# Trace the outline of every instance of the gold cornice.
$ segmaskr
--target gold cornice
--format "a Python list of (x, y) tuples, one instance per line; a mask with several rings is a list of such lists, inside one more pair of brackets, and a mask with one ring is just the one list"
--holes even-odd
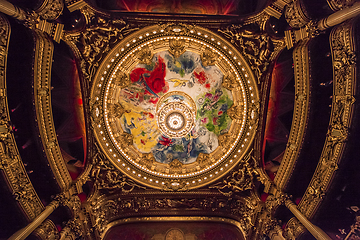
[(188, 223), (199, 221), (204, 222), (212, 222), (230, 224), (238, 228), (238, 229), (242, 234), (245, 240), (246, 238), (246, 234), (242, 228), (241, 223), (238, 221), (232, 219), (219, 217), (215, 217), (195, 216), (183, 216), (175, 217), (164, 216), (160, 217), (140, 217), (126, 218), (115, 221), (108, 224), (107, 225), (104, 232), (101, 236), (102, 240), (106, 235), (110, 228), (117, 225), (122, 225), (122, 224), (147, 222), (145, 223), (154, 222), (190, 222)]
[(42, 31), (34, 31), (36, 41), (34, 65), (34, 95), (36, 114), (36, 118), (44, 150), (50, 166), (58, 184), (62, 190), (68, 189), (72, 181), (64, 160), (62, 156), (58, 142), (53, 119), (51, 100), (51, 69), (54, 47), (52, 42), (46, 36)]
[(356, 78), (355, 73), (356, 69), (355, 62), (355, 48), (353, 27), (354, 21), (349, 21), (333, 29), (330, 35), (330, 40), (333, 68), (333, 93), (331, 114), (328, 131), (322, 153), (321, 154), (318, 165), (311, 181), (301, 201), (298, 206), (299, 210), (308, 218), (312, 218), (322, 202), (324, 196), (329, 187), (331, 182), (334, 177), (339, 164), (342, 159), (342, 154), (345, 148), (348, 131), (352, 121), (352, 114), (354, 106), (355, 84)]
[(11, 121), (9, 113), (8, 104), (6, 95), (7, 91), (6, 86), (6, 70), (8, 50), (11, 29), (9, 23), (5, 17), (0, 14), (0, 30), (2, 33), (0, 36), (1, 43), (0, 50), (0, 106), (1, 110), (0, 121), (0, 170), (5, 178), (9, 187), (12, 192), (15, 199), (25, 214), (28, 220), (31, 221), (43, 211), (44, 207), (37, 194), (28, 176), (25, 168), (20, 156), (15, 139), (10, 126), (9, 123)]
[(303, 140), (304, 134), (306, 128), (308, 117), (310, 93), (309, 90), (310, 81), (309, 66), (309, 54), (308, 50), (309, 40), (305, 40), (298, 45), (294, 50), (293, 55), (294, 67), (295, 89), (295, 100), (292, 124), (289, 136), (288, 141), (282, 161), (274, 181), (279, 190), (283, 191), (294, 169)]
[(94, 233), (98, 236), (103, 236), (104, 232), (109, 224), (120, 219), (128, 217), (155, 216), (167, 216), (169, 217), (178, 216), (180, 211), (184, 216), (189, 215), (194, 215), (210, 217), (224, 217), (234, 219), (240, 222), (241, 227), (245, 236), (251, 236), (253, 229), (251, 227), (255, 225), (257, 217), (263, 205), (255, 192), (249, 192), (248, 196), (239, 196), (228, 197), (221, 195), (208, 192), (207, 195), (188, 192), (184, 193), (175, 193), (153, 192), (153, 194), (126, 194), (124, 193), (120, 194), (104, 195), (93, 198), (86, 203), (85, 207), (94, 226)]

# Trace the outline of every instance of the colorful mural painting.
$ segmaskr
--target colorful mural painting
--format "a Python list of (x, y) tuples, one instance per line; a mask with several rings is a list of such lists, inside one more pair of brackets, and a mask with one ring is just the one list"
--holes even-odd
[(122, 127), (124, 131), (133, 135), (134, 139), (134, 146), (142, 153), (153, 153), (156, 160), (161, 163), (170, 163), (174, 158), (185, 164), (194, 162), (200, 153), (211, 153), (218, 147), (218, 135), (228, 132), (232, 121), (226, 112), (233, 103), (231, 92), (221, 87), (223, 74), (216, 66), (203, 67), (199, 54), (188, 51), (182, 54), (176, 60), (167, 50), (155, 54), (150, 65), (139, 64), (130, 72), (131, 85), (121, 90), (120, 102), (126, 111), (121, 118)]

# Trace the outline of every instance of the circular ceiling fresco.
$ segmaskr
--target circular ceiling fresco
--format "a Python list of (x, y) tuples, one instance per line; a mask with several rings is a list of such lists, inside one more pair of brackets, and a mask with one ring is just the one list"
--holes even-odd
[(183, 25), (168, 24), (147, 27), (127, 37), (116, 46), (112, 50), (101, 64), (95, 77), (91, 93), (92, 120), (95, 136), (99, 144), (112, 163), (128, 176), (146, 185), (163, 189), (189, 189), (202, 186), (222, 176), (243, 159), (253, 140), (257, 125), (259, 97), (255, 80), (249, 67), (239, 52), (229, 43), (219, 36), (208, 30), (198, 27)]

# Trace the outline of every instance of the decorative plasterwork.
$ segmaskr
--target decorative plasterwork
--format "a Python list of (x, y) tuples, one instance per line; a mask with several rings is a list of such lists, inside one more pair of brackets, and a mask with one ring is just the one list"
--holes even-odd
[(58, 18), (62, 12), (64, 7), (64, 3), (63, 0), (43, 0), (43, 2), (41, 6), (37, 9), (36, 8), (36, 13), (38, 13), (41, 18), (45, 20), (54, 20)]
[[(258, 18), (249, 19), (246, 23), (242, 24), (234, 25), (236, 24), (217, 30), (221, 33), (238, 48), (249, 64), (250, 67), (254, 74), (258, 84), (265, 80), (264, 78), (267, 74), (271, 61), (276, 58), (278, 54), (285, 46), (284, 40), (278, 40), (270, 38), (270, 36), (265, 33), (265, 24), (270, 16), (264, 13), (263, 13), (258, 15)], [(248, 30), (253, 29), (255, 30)]]
[(355, 74), (356, 66), (356, 53), (354, 39), (353, 21), (349, 21), (333, 29), (330, 36), (330, 43), (332, 51), (333, 67), (333, 98), (331, 116), (327, 135), (323, 149), (318, 165), (311, 181), (298, 207), (301, 212), (309, 219), (313, 216), (320, 205), (325, 194), (329, 187), (330, 183), (334, 176), (340, 162), (345, 146), (349, 128), (352, 120), (352, 115), (355, 99), (355, 84), (356, 78)]
[[(74, 1), (76, 6), (80, 8), (83, 15), (86, 21), (86, 28), (81, 32), (65, 32), (62, 38), (73, 50), (80, 60), (80, 65), (85, 82), (87, 84), (91, 83), (98, 68), (99, 64), (106, 55), (113, 47), (115, 45), (124, 38), (124, 36), (138, 29), (139, 28), (130, 27), (126, 22), (121, 19), (111, 19), (107, 16), (100, 15), (93, 9), (82, 1)], [(88, 84), (85, 89), (89, 88)], [(76, 5), (78, 3), (81, 5)]]
[(253, 230), (252, 228), (255, 224), (256, 218), (261, 206), (259, 203), (260, 201), (254, 192), (250, 197), (234, 198), (228, 198), (223, 196), (218, 193), (200, 192), (195, 195), (191, 194), (171, 194), (153, 191), (154, 192), (136, 192), (124, 194), (114, 194), (108, 197), (104, 196), (90, 199), (86, 207), (91, 217), (95, 232), (97, 236), (104, 236), (109, 229), (123, 220), (120, 220), (130, 216), (153, 216), (172, 217), (177, 215), (180, 210), (184, 216), (190, 214), (201, 216), (224, 216), (236, 219), (239, 223), (239, 227), (245, 236), (249, 236)]
[(305, 8), (302, 3), (302, 0), (294, 0), (294, 1), (286, 5), (285, 10), (285, 16), (286, 20), (291, 27), (294, 28), (300, 28), (306, 25), (310, 20), (310, 19), (307, 15)]
[[(111, 161), (115, 165), (127, 176), (145, 185), (161, 189), (184, 190), (202, 186), (214, 181), (228, 172), (243, 158), (250, 146), (256, 131), (259, 113), (257, 84), (249, 66), (240, 53), (229, 43), (219, 36), (203, 28), (181, 24), (166, 24), (147, 27), (127, 37), (114, 47), (102, 62), (94, 78), (91, 92), (92, 120), (95, 135), (103, 151)], [(151, 154), (140, 154), (132, 145), (132, 135), (127, 134), (113, 117), (109, 109), (117, 101), (116, 97), (120, 90), (114, 84), (118, 72), (129, 73), (139, 62), (143, 62), (155, 53), (168, 50), (172, 51), (174, 45), (170, 48), (170, 40), (183, 40), (187, 50), (200, 55), (203, 62), (217, 66), (223, 74), (229, 73), (235, 77), (237, 84), (232, 90), (234, 105), (243, 105), (238, 110), (242, 109), (242, 119), (233, 118), (229, 132), (219, 136), (219, 147), (213, 152), (205, 157), (206, 163), (202, 164), (198, 161), (188, 164), (182, 164), (180, 173), (177, 169), (178, 164), (172, 168), (169, 164), (159, 163), (151, 160)]]
[(327, 2), (330, 7), (333, 11), (338, 11), (351, 6), (357, 1), (355, 0), (327, 0)]
[[(222, 223), (229, 224), (233, 225), (239, 229), (243, 236), (245, 236), (244, 232), (242, 229), (242, 224), (239, 222), (235, 220), (227, 218), (219, 217), (211, 217), (197, 216), (175, 217), (164, 216), (160, 217), (138, 217), (126, 218), (112, 222), (106, 226), (106, 231), (102, 234), (101, 238), (104, 238), (106, 236), (106, 232), (112, 227), (118, 225), (133, 223), (140, 223), (161, 222), (188, 222), (190, 223), (202, 221), (200, 222), (207, 222)], [(183, 238), (168, 238), (168, 237), (165, 239), (185, 239)]]
[(61, 152), (58, 142), (53, 119), (51, 101), (51, 69), (54, 46), (44, 33), (39, 31), (34, 32), (36, 41), (34, 65), (34, 98), (36, 113), (36, 117), (37, 121), (42, 144), (50, 166), (60, 188), (64, 190), (68, 188), (72, 181)]
[(31, 221), (43, 211), (44, 207), (35, 191), (20, 157), (14, 136), (12, 132), (11, 120), (10, 118), (7, 99), (6, 80), (6, 72), (7, 58), (10, 35), (10, 25), (6, 18), (0, 15), (0, 171), (4, 176), (7, 181), (7, 183), (12, 192), (15, 199), (25, 214), (27, 218)]
[(58, 230), (54, 222), (49, 219), (46, 219), (37, 229), (36, 228), (32, 234), (43, 240), (49, 240), (60, 239), (60, 235)]
[(291, 0), (278, 0), (272, 3), (264, 9), (265, 12), (271, 16), (276, 17), (274, 18), (280, 19), (280, 18), (282, 15), (284, 8), (287, 4), (291, 2)]
[(292, 124), (288, 141), (282, 160), (274, 181), (275, 185), (281, 190), (283, 191), (290, 177), (295, 165), (303, 139), (308, 117), (310, 93), (309, 92), (310, 81), (309, 68), (309, 59), (308, 46), (309, 40), (305, 40), (296, 47), (293, 52), (294, 69), (295, 87), (295, 100), (293, 117)]

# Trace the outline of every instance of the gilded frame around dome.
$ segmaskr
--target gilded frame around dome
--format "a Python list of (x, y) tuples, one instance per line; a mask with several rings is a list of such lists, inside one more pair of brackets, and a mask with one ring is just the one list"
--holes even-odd
[[(210, 183), (223, 176), (245, 157), (251, 145), (257, 130), (259, 103), (259, 94), (255, 78), (246, 61), (240, 53), (228, 42), (220, 36), (204, 28), (196, 26), (181, 24), (166, 24), (146, 27), (126, 37), (109, 52), (100, 65), (93, 81), (90, 98), (92, 118), (92, 123), (94, 134), (102, 150), (113, 164), (121, 171), (131, 178), (147, 186), (167, 190), (183, 190), (197, 188)], [(195, 162), (184, 164), (176, 159), (169, 163), (162, 163), (155, 161), (152, 153), (141, 153), (133, 146), (133, 136), (122, 129), (118, 120), (126, 111), (122, 105), (116, 100), (120, 90), (131, 84), (129, 73), (138, 63), (150, 64), (153, 55), (162, 51), (167, 51), (176, 58), (188, 50), (200, 55), (203, 67), (215, 65), (220, 69), (223, 74), (222, 86), (231, 92), (234, 104), (226, 111), (232, 120), (229, 131), (218, 136), (218, 147), (210, 154), (200, 153)]]

